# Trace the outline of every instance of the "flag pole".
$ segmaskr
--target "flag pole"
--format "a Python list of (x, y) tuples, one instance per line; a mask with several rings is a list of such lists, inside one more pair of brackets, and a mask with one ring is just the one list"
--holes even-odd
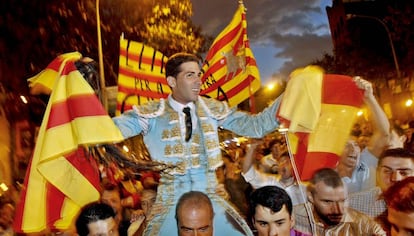
[(106, 88), (104, 72), (104, 65), (103, 58), (102, 45), (100, 21), (99, 1), (100, 0), (96, 0), (96, 8), (97, 28), (97, 32), (98, 48), (99, 66), (100, 78), (102, 101), (101, 101), (105, 110), (108, 112), (108, 105)]
[(301, 187), (301, 186), (305, 186), (301, 180), (293, 154), (288, 135), (289, 130), (290, 129), (281, 127), (278, 130), (283, 136), (285, 138), (286, 146), (287, 148), (290, 161), (297, 183), (298, 184), (301, 196), (305, 201), (304, 205), (309, 219), (312, 232), (312, 235), (316, 235), (316, 225), (315, 220), (313, 216), (312, 210), (308, 203), (307, 204), (307, 199), (306, 195)]

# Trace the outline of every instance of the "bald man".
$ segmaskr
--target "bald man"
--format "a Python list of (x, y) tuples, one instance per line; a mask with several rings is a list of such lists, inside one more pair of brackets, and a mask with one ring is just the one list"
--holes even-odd
[(213, 224), (214, 212), (213, 207), (211, 201), (207, 195), (201, 192), (197, 191), (190, 191), (182, 195), (178, 201), (176, 208), (176, 213), (175, 217), (177, 222), (178, 234), (180, 236), (194, 235), (203, 236), (213, 236)]

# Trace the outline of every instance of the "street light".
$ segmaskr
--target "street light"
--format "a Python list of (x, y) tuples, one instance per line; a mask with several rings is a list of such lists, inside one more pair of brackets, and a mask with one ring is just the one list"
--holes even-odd
[(351, 14), (347, 14), (347, 19), (356, 18), (364, 18), (373, 20), (380, 23), (384, 28), (387, 34), (393, 57), (398, 80), (400, 77), (401, 79), (400, 74), (401, 76), (400, 71), (398, 61), (395, 50), (393, 42), (391, 36), (390, 32), (387, 25), (380, 19), (376, 17), (372, 16), (363, 15)]

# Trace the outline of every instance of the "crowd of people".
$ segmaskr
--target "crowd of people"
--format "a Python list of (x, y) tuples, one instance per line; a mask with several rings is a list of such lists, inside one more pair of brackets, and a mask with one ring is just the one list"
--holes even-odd
[[(252, 115), (227, 106), (227, 103), (199, 96), (201, 84), (199, 58), (191, 54), (180, 53), (171, 56), (165, 66), (167, 82), (172, 91), (168, 98), (138, 106), (112, 119), (127, 139), (141, 134), (152, 161), (169, 167), (160, 171), (146, 170), (134, 172), (115, 164), (102, 168), (100, 200), (82, 207), (74, 224), (77, 235), (254, 235), (262, 236), (277, 235), (400, 235), (414, 233), (413, 177), (414, 173), (414, 153), (410, 148), (411, 135), (400, 133), (404, 128), (390, 123), (374, 97), (371, 84), (359, 77), (354, 79), (355, 84), (364, 91), (364, 103), (370, 111), (370, 120), (355, 125), (335, 168), (323, 168), (316, 171), (309, 181), (300, 181), (295, 171), (295, 165), (284, 134), (276, 131), (279, 125), (276, 115), (281, 98), (278, 98), (259, 114)], [(13, 233), (10, 227), (14, 206), (7, 201), (0, 205), (0, 228), (5, 236), (9, 232)], [(222, 129), (229, 130), (242, 139), (220, 140), (219, 135)]]

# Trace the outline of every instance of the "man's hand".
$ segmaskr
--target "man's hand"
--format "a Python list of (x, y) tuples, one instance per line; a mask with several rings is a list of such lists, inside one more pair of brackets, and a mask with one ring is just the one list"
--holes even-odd
[(363, 78), (359, 76), (355, 76), (354, 78), (353, 76), (353, 80), (357, 86), (359, 88), (364, 90), (364, 98), (372, 98), (373, 96), (373, 90), (372, 83), (368, 81), (363, 79)]

